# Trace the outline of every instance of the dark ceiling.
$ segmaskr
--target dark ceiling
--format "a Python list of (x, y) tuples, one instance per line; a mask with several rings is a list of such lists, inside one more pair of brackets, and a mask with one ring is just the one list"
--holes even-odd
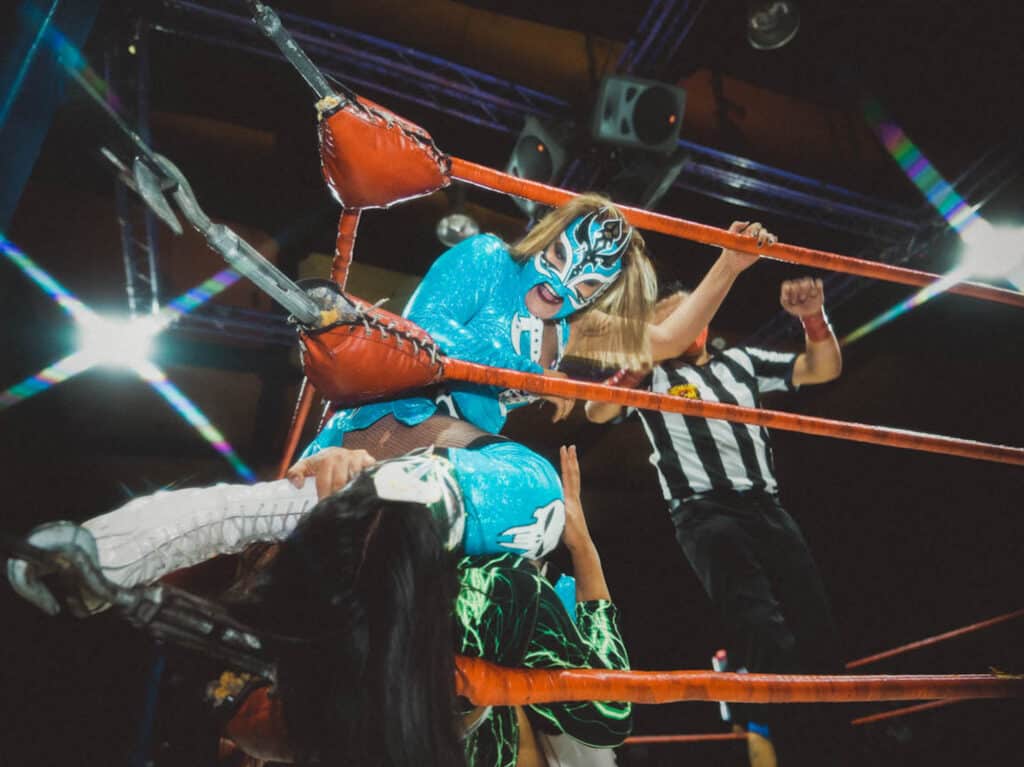
[[(907, 264), (940, 272), (955, 263), (956, 243), (864, 127), (859, 99), (874, 96), (949, 179), (981, 167), (971, 178), (992, 221), (1021, 224), (1021, 156), (1024, 6), (1013, 2), (800, 0), (803, 22), (796, 40), (779, 51), (755, 52), (744, 41), (745, 2), (690, 0), (692, 28), (657, 76), (690, 89), (683, 139), (846, 188), (914, 212), (925, 223)], [(804, 528), (832, 597), (852, 657), (1020, 607), (1021, 469), (780, 433), (774, 436), (785, 502)], [(277, 60), (156, 31), (150, 37), (153, 144), (186, 171), (203, 206), (256, 239), (273, 238), (281, 267), (291, 272), (311, 251), (332, 252), (338, 210), (320, 180), (311, 97), (299, 77)], [(0, 413), (1, 494), (9, 500), (6, 527), (17, 531), (53, 517), (85, 518), (158, 486), (232, 480), (231, 470), (148, 389), (128, 375), (94, 371)], [(944, 295), (847, 350), (843, 378), (771, 404), (784, 410), (1024, 445), (1023, 316), (1012, 308)], [(567, 424), (549, 425), (546, 412), (533, 406), (510, 421), (510, 435), (550, 453), (562, 442), (577, 442), (584, 456), (585, 499), (638, 667), (703, 667), (722, 639), (715, 617), (675, 548), (638, 426), (591, 428), (577, 414)], [(611, 67), (650, 7), (647, 2), (388, 0), (295, 0), (276, 7), (408, 46), (550, 93), (569, 103), (570, 118), (584, 121), (598, 75)], [(8, 236), (89, 304), (123, 306), (124, 288), (111, 181), (96, 149), (118, 139), (94, 106), (73, 89), (52, 122)], [(263, 476), (271, 476), (300, 377), (289, 349), (267, 340), (175, 331), (162, 339), (158, 359)], [(24, 608), (14, 606), (18, 647), (37, 644), (50, 656), (16, 678), (29, 692), (55, 700), (55, 718), (79, 721), (91, 763), (112, 753), (97, 732), (114, 740), (133, 736), (117, 719), (132, 691), (108, 673), (129, 638), (109, 625), (81, 629), (82, 650)], [(862, 734), (870, 763), (1000, 764), (1013, 762), (1012, 727), (1023, 712), (1019, 704), (967, 703)], [(74, 348), (68, 320), (33, 285), (5, 264), (0, 281), (7, 353), (0, 388), (22, 379)], [(838, 231), (819, 220), (800, 220), (676, 187), (658, 205), (663, 212), (722, 226), (734, 219), (760, 218), (787, 241), (875, 259), (893, 255), (866, 230)], [(432, 230), (449, 201), (440, 195), (364, 217), (355, 261), (420, 275), (442, 249)], [(445, 151), (478, 162), (503, 168), (516, 133), (486, 128), (370, 86), (364, 92), (427, 128)], [(977, 672), (995, 664), (1020, 671), (1020, 626), (880, 667), (880, 672)], [(776, 316), (778, 281), (807, 270), (765, 261), (742, 277), (715, 324), (732, 341), (760, 331)], [(160, 233), (160, 269), (166, 300), (222, 267), (198, 242)], [(177, 20), (175, 3), (105, 2), (84, 51), (98, 67), (107, 46), (124, 48), (137, 13)], [(834, 282), (832, 322), (845, 333), (909, 294), (895, 285)], [(714, 257), (709, 248), (653, 235), (649, 240), (660, 277), (697, 281)], [(720, 730), (710, 706), (642, 707), (637, 728), (646, 732)], [(512, 201), (472, 189), (468, 200), (494, 230), (513, 238), (526, 222)], [(43, 718), (20, 712), (25, 737), (0, 745), (0, 754), (46, 753)], [(667, 748), (623, 753), (628, 765), (676, 764), (684, 758)], [(685, 753), (696, 764), (734, 764), (739, 755), (717, 744)], [(236, 287), (223, 300), (235, 309), (270, 309), (250, 288)], [(87, 687), (100, 697), (97, 712), (75, 720), (74, 696)], [(584, 142), (573, 145), (600, 176), (609, 154)], [(68, 679), (33, 680), (32, 668), (48, 668)], [(90, 670), (71, 674), (68, 666), (90, 660), (100, 658)], [(204, 4), (237, 11), (237, 2)]]

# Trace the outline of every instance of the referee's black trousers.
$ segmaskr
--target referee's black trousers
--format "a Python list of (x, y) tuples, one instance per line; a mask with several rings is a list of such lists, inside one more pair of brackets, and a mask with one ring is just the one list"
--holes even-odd
[[(756, 491), (714, 491), (672, 503), (672, 516), (680, 546), (731, 634), (728, 648), (732, 667), (744, 666), (753, 673), (841, 673), (840, 649), (829, 603), (817, 569), (799, 527), (772, 494)], [(781, 767), (806, 763), (841, 764), (846, 760), (847, 726), (843, 720), (843, 705), (790, 704), (767, 706), (734, 707), (736, 723), (751, 721), (769, 725)]]

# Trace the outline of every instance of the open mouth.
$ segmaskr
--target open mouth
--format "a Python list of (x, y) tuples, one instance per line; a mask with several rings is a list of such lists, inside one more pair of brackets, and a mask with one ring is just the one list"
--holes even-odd
[(557, 305), (561, 305), (563, 299), (559, 296), (547, 285), (543, 283), (537, 286), (537, 293), (541, 300), (554, 306)]

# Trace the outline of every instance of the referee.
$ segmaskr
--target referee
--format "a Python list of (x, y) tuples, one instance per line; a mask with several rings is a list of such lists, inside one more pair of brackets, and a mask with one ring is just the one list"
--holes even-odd
[[(840, 671), (837, 640), (828, 599), (800, 528), (780, 504), (768, 432), (762, 427), (672, 413), (638, 410), (681, 548), (732, 635), (730, 661), (755, 673), (824, 673)], [(831, 381), (842, 372), (841, 350), (824, 314), (822, 281), (807, 278), (781, 283), (781, 307), (804, 323), (806, 347), (802, 353), (785, 353), (741, 346), (709, 354), (706, 328), (682, 356), (656, 364), (644, 382), (653, 392), (759, 408), (762, 394)], [(845, 726), (824, 711), (794, 705), (735, 709), (734, 720), (756, 733), (767, 727), (783, 767), (810, 761), (819, 765), (836, 763), (846, 757), (840, 744)], [(589, 401), (586, 412), (590, 421), (607, 422), (620, 414), (621, 406)], [(689, 298), (688, 293), (675, 287), (658, 305), (655, 323)], [(772, 743), (752, 736), (750, 761), (773, 763)]]

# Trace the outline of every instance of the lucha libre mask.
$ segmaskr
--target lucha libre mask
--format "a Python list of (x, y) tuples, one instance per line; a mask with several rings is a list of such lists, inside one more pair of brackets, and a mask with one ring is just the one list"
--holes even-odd
[(465, 530), (465, 506), (461, 490), (456, 480), (453, 466), (449, 460), (433, 453), (431, 449), (416, 450), (402, 457), (378, 462), (363, 472), (372, 479), (376, 493), (383, 500), (414, 503), (425, 505), (430, 512), (446, 550), (452, 552), (461, 549)]
[[(563, 318), (593, 302), (615, 282), (622, 270), (622, 258), (632, 238), (632, 227), (617, 215), (603, 220), (599, 218), (609, 210), (605, 208), (574, 218), (555, 241), (555, 246), (564, 256), (564, 263), (560, 267), (548, 263), (542, 250), (526, 263), (528, 289), (544, 283), (564, 301), (554, 318)], [(601, 283), (589, 297), (583, 297), (578, 290), (581, 284), (591, 280)]]

